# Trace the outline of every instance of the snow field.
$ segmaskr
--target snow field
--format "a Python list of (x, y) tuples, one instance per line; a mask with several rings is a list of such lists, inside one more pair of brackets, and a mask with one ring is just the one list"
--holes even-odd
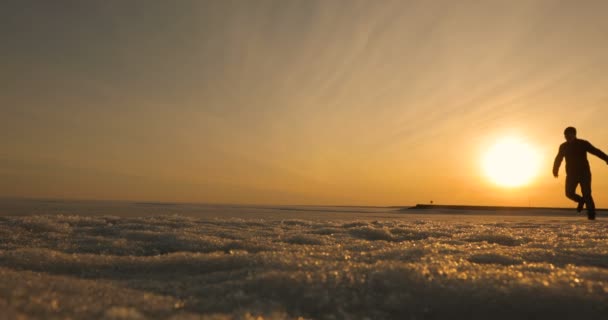
[(130, 217), (67, 215), (0, 216), (0, 307), (9, 318), (38, 319), (92, 319), (298, 319), (435, 319), (461, 317), (476, 319), (548, 318), (555, 319), (604, 319), (608, 314), (608, 224), (601, 219), (594, 222), (542, 217), (496, 218), (404, 215), (394, 219), (315, 220), (299, 219), (215, 219), (173, 215), (146, 217)]

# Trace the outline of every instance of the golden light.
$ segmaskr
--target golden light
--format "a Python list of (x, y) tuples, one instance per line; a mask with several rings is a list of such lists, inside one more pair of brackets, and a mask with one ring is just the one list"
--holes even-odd
[(494, 183), (500, 186), (507, 187), (517, 187), (525, 185), (531, 182), (538, 173), (540, 162), (540, 158), (535, 149), (528, 144), (516, 138), (506, 138), (497, 142), (491, 147), (487, 151), (483, 159), (483, 169), (488, 178)]

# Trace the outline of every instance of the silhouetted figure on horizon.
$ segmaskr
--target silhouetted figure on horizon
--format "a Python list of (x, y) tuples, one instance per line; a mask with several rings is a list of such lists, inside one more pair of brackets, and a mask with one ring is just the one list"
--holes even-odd
[[(564, 134), (566, 141), (560, 145), (559, 150), (554, 162), (553, 171), (553, 175), (557, 178), (560, 165), (565, 156), (566, 162), (566, 174), (565, 193), (568, 198), (578, 203), (577, 210), (580, 213), (586, 204), (588, 219), (595, 220), (595, 205), (592, 197), (591, 186), (591, 173), (589, 163), (587, 157), (588, 152), (600, 158), (608, 163), (608, 155), (596, 148), (587, 141), (576, 138), (576, 129), (573, 127), (569, 127), (564, 130)], [(576, 194), (577, 184), (581, 185), (582, 196)]]

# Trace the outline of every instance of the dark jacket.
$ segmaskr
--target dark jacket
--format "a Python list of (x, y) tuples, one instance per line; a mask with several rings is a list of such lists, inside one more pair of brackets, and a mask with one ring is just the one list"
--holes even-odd
[(564, 157), (566, 158), (566, 174), (569, 176), (573, 176), (590, 175), (590, 168), (586, 153), (588, 152), (608, 162), (608, 155), (596, 148), (587, 141), (579, 139), (574, 139), (573, 141), (564, 143), (560, 145), (559, 150), (554, 162), (553, 171), (554, 175), (557, 175), (559, 168)]

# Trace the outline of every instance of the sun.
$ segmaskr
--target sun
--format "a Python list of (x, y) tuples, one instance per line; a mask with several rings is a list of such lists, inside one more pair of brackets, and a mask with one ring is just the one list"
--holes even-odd
[(488, 178), (494, 183), (500, 186), (512, 188), (529, 184), (538, 173), (540, 161), (539, 156), (534, 148), (520, 139), (512, 138), (505, 138), (498, 141), (491, 147), (487, 151), (483, 159), (483, 169)]

